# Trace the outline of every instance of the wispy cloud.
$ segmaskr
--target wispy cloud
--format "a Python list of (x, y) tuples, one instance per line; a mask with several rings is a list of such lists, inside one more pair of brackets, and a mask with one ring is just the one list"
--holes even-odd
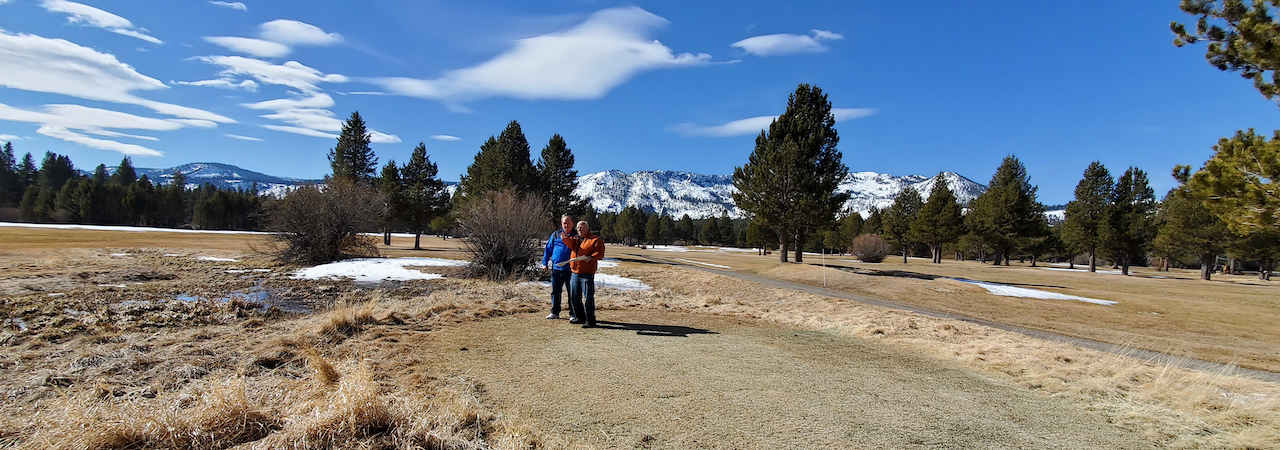
[(191, 82), (171, 81), (169, 84), (204, 87), (213, 87), (222, 89), (237, 90), (243, 90), (251, 92), (256, 92), (258, 88), (258, 84), (252, 80), (246, 80), (240, 81), (229, 78), (219, 78), (221, 79), (205, 80)]
[(238, 135), (234, 134), (225, 134), (225, 136), (231, 138), (239, 140), (258, 142), (264, 141), (263, 139), (247, 136)]
[(295, 20), (280, 19), (260, 24), (258, 38), (227, 36), (206, 36), (204, 40), (235, 52), (263, 58), (277, 58), (286, 56), (292, 51), (292, 47), (301, 45), (318, 46), (332, 45), (343, 41), (343, 37), (337, 33), (326, 33), (319, 27)]
[(757, 36), (745, 39), (732, 43), (731, 46), (739, 48), (748, 53), (762, 57), (788, 55), (802, 53), (813, 53), (825, 51), (829, 48), (820, 42), (843, 39), (842, 35), (830, 31), (813, 29), (810, 35), (777, 34)]
[(448, 135), (433, 135), (429, 137), (434, 140), (445, 141), (458, 141), (462, 139), (456, 136)]
[[(0, 141), (12, 141), (23, 140), (24, 138), (19, 136), (6, 134), (0, 134)], [(0, 5), (2, 5), (6, 0), (0, 0)]]
[(247, 11), (247, 8), (245, 4), (241, 2), (210, 1), (209, 3), (215, 5), (229, 8), (242, 11)]
[[(779, 116), (758, 116), (732, 121), (724, 124), (708, 126), (686, 123), (674, 125), (669, 130), (687, 137), (694, 136), (717, 137), (727, 137), (747, 135), (755, 135), (769, 128), (769, 124)], [(832, 108), (831, 112), (836, 122), (846, 121), (869, 116), (874, 114), (876, 110), (869, 108)]]
[(493, 59), (472, 67), (450, 71), (440, 78), (424, 79), (397, 77), (368, 79), (391, 93), (440, 101), (456, 110), (466, 110), (460, 103), (491, 97), (506, 97), (530, 100), (585, 100), (596, 99), (642, 72), (661, 69), (707, 65), (712, 56), (705, 54), (675, 53), (652, 37), (654, 31), (670, 23), (663, 18), (636, 7), (600, 10), (581, 23), (564, 31), (518, 40), (510, 50)]
[(227, 36), (210, 36), (202, 38), (206, 41), (223, 47), (234, 52), (246, 54), (253, 56), (267, 58), (273, 58), (282, 57), (288, 54), (292, 50), (288, 46), (280, 43), (258, 39), (250, 38)]
[(68, 14), (68, 22), (75, 24), (81, 24), (104, 29), (114, 33), (132, 37), (156, 44), (162, 44), (162, 41), (152, 36), (145, 34), (142, 29), (136, 29), (130, 21), (122, 17), (100, 9), (79, 3), (63, 0), (42, 0), (41, 6), (50, 12)]
[(168, 131), (191, 127), (211, 128), (217, 125), (213, 122), (201, 120), (148, 118), (120, 112), (75, 105), (46, 105), (43, 111), (33, 111), (0, 104), (0, 120), (40, 124), (37, 133), (94, 148), (120, 152), (127, 155), (148, 156), (161, 156), (162, 152), (142, 146), (87, 136), (94, 135), (118, 138), (123, 137), (157, 142), (155, 137), (121, 133), (112, 129), (121, 129), (155, 131)]
[[(257, 59), (235, 56), (209, 56), (196, 59), (223, 67), (220, 77), (234, 83), (235, 77), (240, 76), (250, 77), (264, 84), (284, 86), (292, 89), (286, 98), (241, 104), (248, 109), (271, 112), (260, 117), (288, 124), (286, 125), (262, 125), (266, 129), (316, 137), (336, 138), (341, 129), (343, 122), (329, 109), (336, 105), (333, 98), (320, 87), (320, 83), (343, 83), (348, 81), (347, 77), (336, 74), (328, 74), (294, 61), (277, 64)], [(397, 143), (402, 141), (397, 136), (370, 130), (371, 140), (376, 143)]]
[(148, 100), (136, 96), (131, 92), (166, 89), (165, 83), (139, 73), (130, 66), (119, 61), (115, 56), (60, 39), (51, 39), (29, 34), (11, 34), (0, 31), (0, 67), (21, 68), (21, 70), (0, 70), (0, 86), (29, 91), (60, 94), (83, 99), (142, 106), (160, 113), (186, 119), (194, 119), (222, 123), (235, 123), (232, 119), (210, 112), (188, 107)]

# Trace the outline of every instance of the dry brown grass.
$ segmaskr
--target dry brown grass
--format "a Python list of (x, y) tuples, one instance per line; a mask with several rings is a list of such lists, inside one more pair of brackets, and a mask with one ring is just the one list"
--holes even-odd
[(1226, 373), (1208, 373), (1156, 364), (1128, 357), (1038, 339), (955, 320), (939, 319), (917, 314), (756, 285), (733, 278), (702, 272), (649, 266), (627, 268), (623, 273), (655, 285), (655, 290), (604, 296), (602, 304), (611, 308), (652, 308), (753, 318), (804, 329), (829, 329), (954, 361), (1009, 380), (1032, 390), (1072, 399), (1087, 408), (1105, 414), (1120, 426), (1146, 432), (1152, 440), (1173, 448), (1275, 448), (1280, 446), (1280, 386)]

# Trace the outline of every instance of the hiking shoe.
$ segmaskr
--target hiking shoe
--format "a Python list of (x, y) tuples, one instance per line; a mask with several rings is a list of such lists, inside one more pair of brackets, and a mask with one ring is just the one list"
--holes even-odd
[(546, 315), (546, 319), (550, 320), (554, 320), (559, 319), (559, 315), (556, 313), (550, 313), (547, 317)]
[(595, 328), (597, 327), (596, 323), (592, 322), (589, 322), (582, 325), (582, 328)]
[(584, 322), (575, 318), (573, 318), (568, 322), (571, 324), (583, 324)]

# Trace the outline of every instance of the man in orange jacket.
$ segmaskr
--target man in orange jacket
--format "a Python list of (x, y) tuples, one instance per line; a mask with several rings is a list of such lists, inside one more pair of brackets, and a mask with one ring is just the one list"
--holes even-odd
[[(604, 258), (604, 243), (600, 237), (591, 233), (589, 224), (585, 221), (579, 221), (576, 226), (577, 236), (562, 235), (562, 240), (572, 251), (572, 257), (569, 264), (573, 273), (570, 282), (570, 305), (573, 315), (580, 320), (571, 323), (581, 323), (584, 328), (596, 328), (594, 292), (594, 277), (597, 270), (597, 261)], [(585, 306), (583, 301), (585, 296)]]

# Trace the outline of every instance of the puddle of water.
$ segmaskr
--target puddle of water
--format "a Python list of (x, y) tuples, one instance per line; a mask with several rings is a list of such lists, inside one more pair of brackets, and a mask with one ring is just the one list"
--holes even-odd
[[(314, 311), (301, 301), (288, 298), (276, 298), (269, 290), (261, 288), (255, 288), (245, 292), (234, 292), (222, 297), (217, 297), (210, 299), (219, 302), (229, 302), (233, 300), (245, 301), (260, 304), (263, 311), (273, 307), (287, 313), (298, 314), (310, 313)], [(207, 298), (186, 294), (176, 295), (174, 300), (185, 302), (204, 300)]]

